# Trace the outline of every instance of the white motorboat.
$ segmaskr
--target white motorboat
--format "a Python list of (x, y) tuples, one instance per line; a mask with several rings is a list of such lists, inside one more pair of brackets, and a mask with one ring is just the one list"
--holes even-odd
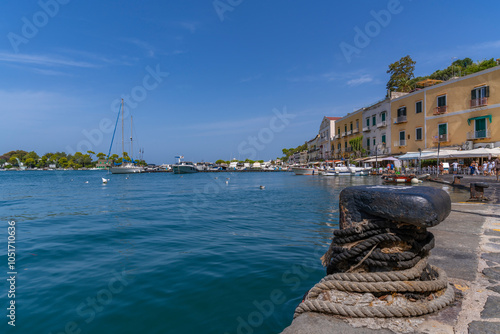
[(174, 174), (184, 174), (195, 173), (199, 172), (198, 168), (191, 162), (183, 161), (180, 160), (184, 157), (182, 156), (176, 156), (177, 160), (178, 158), (178, 163), (172, 165), (172, 169)]
[(136, 166), (134, 163), (130, 162), (126, 162), (121, 165), (117, 166), (110, 167), (110, 172), (113, 174), (124, 174), (139, 173), (144, 172), (144, 167), (140, 166)]
[(292, 167), (292, 171), (297, 175), (317, 175), (318, 173), (318, 172), (315, 168), (309, 167), (302, 167), (294, 166), (296, 167)]

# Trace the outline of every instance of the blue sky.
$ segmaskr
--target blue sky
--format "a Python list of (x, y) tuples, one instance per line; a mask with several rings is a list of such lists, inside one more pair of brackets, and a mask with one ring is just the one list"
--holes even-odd
[[(144, 147), (146, 161), (155, 163), (174, 162), (174, 155), (181, 154), (189, 160), (202, 160), (260, 158), (265, 160), (280, 156), (282, 147), (294, 147), (315, 136), (323, 116), (341, 116), (384, 97), (387, 65), (408, 54), (416, 61), (415, 75), (425, 75), (450, 64), (453, 57), (479, 60), (500, 57), (500, 40), (496, 25), (500, 4), (495, 2), (472, 6), (470, 1), (326, 1), (250, 1), (246, 0), (122, 1), (67, 0), (3, 1), (0, 17), (0, 154), (15, 149), (41, 152), (90, 150), (107, 153), (111, 139), (108, 125), (116, 120), (117, 100), (127, 95), (127, 106), (134, 118), (134, 151)], [(367, 37), (355, 39), (360, 30)], [(348, 56), (341, 50), (347, 46)]]

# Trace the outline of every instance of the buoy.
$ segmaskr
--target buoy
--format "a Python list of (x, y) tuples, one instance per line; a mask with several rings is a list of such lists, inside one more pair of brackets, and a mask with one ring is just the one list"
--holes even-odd
[(418, 184), (419, 182), (420, 181), (416, 178), (412, 178), (411, 181), (412, 184)]
[(230, 178), (225, 178), (228, 180), (230, 180)]
[(90, 182), (89, 181), (85, 181), (86, 184)]
[(266, 187), (261, 185), (260, 188), (260, 189), (264, 190), (265, 188)]
[(224, 182), (227, 184), (230, 182), (228, 181)]
[(106, 183), (110, 180), (108, 179), (102, 178), (103, 185), (104, 184), (108, 184)]

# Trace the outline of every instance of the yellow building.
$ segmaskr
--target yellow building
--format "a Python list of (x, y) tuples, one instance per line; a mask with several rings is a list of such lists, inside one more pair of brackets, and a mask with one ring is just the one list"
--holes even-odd
[(332, 144), (331, 151), (334, 152), (334, 158), (347, 158), (353, 151), (349, 142), (351, 139), (361, 136), (362, 128), (363, 112), (363, 108), (348, 114), (335, 122), (335, 135)]
[(454, 79), (421, 89), (391, 101), (391, 114), (393, 118), (391, 126), (392, 150), (394, 154), (425, 149), (441, 147), (460, 147), (464, 149), (470, 149), (478, 147), (492, 147), (500, 145), (500, 65), (480, 72), (463, 77)]

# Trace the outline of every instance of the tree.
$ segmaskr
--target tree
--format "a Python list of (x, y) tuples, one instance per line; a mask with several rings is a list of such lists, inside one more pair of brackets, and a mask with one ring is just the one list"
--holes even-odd
[(387, 89), (391, 91), (406, 92), (410, 90), (408, 86), (402, 83), (406, 83), (414, 77), (413, 70), (414, 72), (416, 62), (408, 55), (400, 59), (400, 60), (390, 64), (387, 73), (390, 73), (390, 78), (386, 86)]
[(90, 157), (92, 160), (92, 155), (96, 155), (94, 154), (96, 153), (90, 150), (88, 150), (87, 153)]
[(362, 146), (362, 142), (363, 136), (358, 136), (360, 137), (356, 137), (350, 140), (349, 139), (349, 144), (358, 157), (359, 156), (360, 156), (363, 150)]
[(218, 160), (214, 163), (218, 164), (222, 164), (226, 162), (225, 161), (221, 159)]
[(105, 159), (106, 157), (107, 156), (103, 153), (101, 152), (96, 155), (98, 159)]
[(68, 166), (68, 159), (65, 157), (61, 157), (58, 161), (59, 166), (63, 168), (67, 168)]
[(25, 164), (29, 167), (32, 168), (35, 164), (35, 160), (32, 158), (28, 158), (25, 160)]
[(13, 166), (17, 166), (15, 167), (19, 166), (17, 158), (18, 157), (14, 155), (9, 158), (9, 163)]

